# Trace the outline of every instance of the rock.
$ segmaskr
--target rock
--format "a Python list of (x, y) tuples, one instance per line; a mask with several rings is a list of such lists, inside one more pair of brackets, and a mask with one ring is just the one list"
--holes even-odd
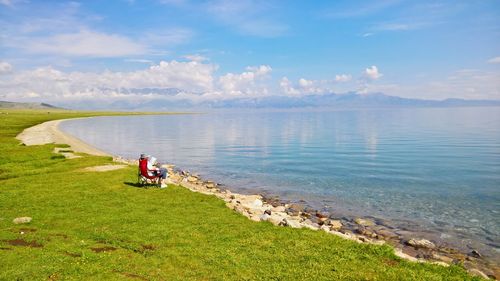
[(315, 217), (310, 214), (311, 213), (304, 212), (303, 211), (300, 215), (305, 218), (310, 219), (310, 218), (314, 218)]
[(307, 219), (301, 224), (305, 227), (313, 230), (317, 230), (321, 227), (316, 223), (315, 223), (308, 219)]
[(319, 218), (323, 220), (321, 221), (325, 221), (329, 216), (330, 215), (326, 212), (323, 212), (317, 211), (315, 215)]
[(486, 274), (479, 270), (474, 268), (470, 269), (468, 271), (471, 275), (479, 277), (486, 279), (490, 279), (489, 278)]
[(294, 228), (300, 228), (301, 226), (300, 222), (297, 220), (289, 218), (284, 218), (282, 222), (283, 225), (286, 226)]
[(376, 231), (377, 235), (382, 238), (390, 239), (397, 238), (398, 236), (398, 235), (388, 230), (384, 229), (380, 229)]
[(413, 261), (415, 262), (419, 260), (417, 259), (416, 258), (409, 255), (405, 253), (400, 249), (395, 248), (397, 249), (394, 250), (394, 254), (399, 257), (407, 260)]
[(359, 218), (357, 218), (353, 221), (357, 224), (363, 226), (373, 226), (376, 224), (372, 221), (367, 219)]
[(192, 176), (188, 176), (187, 179), (188, 182), (193, 183), (198, 181), (198, 178)]
[(269, 214), (265, 213), (260, 216), (260, 221), (268, 221), (271, 217)]
[(283, 206), (277, 206), (273, 208), (272, 211), (275, 212), (285, 212), (285, 207)]
[(261, 220), (260, 216), (252, 215), (250, 215), (249, 219), (256, 222), (260, 222)]
[(472, 250), (470, 254), (472, 256), (478, 258), (482, 258), (482, 255), (476, 250)]
[(280, 223), (284, 220), (282, 219), (286, 218), (278, 213), (274, 212), (268, 219), (268, 221), (275, 225), (280, 225)]
[(304, 207), (302, 211), (301, 209), (301, 212), (305, 212), (308, 213), (313, 214), (315, 215), (317, 211), (314, 209), (310, 207)]
[(453, 258), (452, 258), (442, 255), (435, 253), (433, 253), (432, 256), (433, 259), (449, 264), (453, 263)]
[(342, 224), (340, 220), (330, 220), (329, 224), (332, 230), (337, 230), (341, 228), (342, 226)]
[(370, 239), (364, 236), (359, 236), (358, 239), (362, 242), (366, 243), (370, 243), (371, 241)]
[(295, 204), (290, 204), (289, 208), (300, 212), (304, 211), (304, 206), (299, 204), (293, 203)]
[(310, 218), (309, 216), (309, 219), (312, 223), (320, 225), (318, 224), (320, 224), (320, 220), (319, 218), (315, 216), (311, 216)]
[(33, 220), (32, 219), (31, 217), (20, 217), (13, 219), (12, 223), (13, 222), (15, 224), (22, 224), (29, 223)]
[(292, 208), (288, 208), (284, 211), (286, 211), (286, 213), (292, 216), (298, 216), (300, 213), (301, 212), (297, 210)]
[(263, 206), (263, 202), (259, 199), (255, 199), (251, 204), (251, 206), (256, 208), (261, 207)]
[(268, 209), (264, 211), (264, 213), (270, 216), (272, 212), (270, 212), (272, 211)]
[(326, 232), (330, 232), (330, 227), (331, 226), (323, 225), (319, 228), (322, 230)]
[(355, 230), (356, 233), (369, 237), (373, 237), (372, 236), (374, 233), (369, 229), (368, 229), (361, 225), (359, 225)]
[(214, 188), (216, 187), (215, 183), (209, 182), (211, 183), (207, 183), (206, 182), (205, 187), (209, 189)]
[(407, 241), (407, 244), (416, 248), (420, 248), (433, 249), (436, 247), (435, 244), (428, 240), (424, 239), (409, 239), (411, 240)]

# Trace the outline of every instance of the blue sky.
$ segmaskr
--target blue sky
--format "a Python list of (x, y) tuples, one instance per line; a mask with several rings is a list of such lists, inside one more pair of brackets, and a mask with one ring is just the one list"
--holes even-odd
[(0, 0), (0, 83), (3, 99), (28, 100), (104, 98), (120, 98), (121, 91), (110, 93), (109, 89), (130, 88), (179, 88), (191, 99), (233, 98), (248, 96), (319, 94), (329, 92), (342, 93), (352, 91), (363, 93), (377, 92), (406, 97), (436, 99), (453, 98), (500, 99), (500, 1), (414, 1), (392, 0), (368, 1), (239, 1), (217, 0), (212, 1), (160, 0), (144, 1), (134, 0), (64, 2), (59, 1)]

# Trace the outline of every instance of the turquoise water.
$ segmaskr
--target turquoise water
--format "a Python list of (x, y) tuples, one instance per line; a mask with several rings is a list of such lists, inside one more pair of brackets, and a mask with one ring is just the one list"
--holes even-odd
[(241, 191), (270, 193), (292, 201), (303, 200), (316, 207), (328, 209), (342, 216), (369, 216), (393, 220), (396, 226), (467, 248), (480, 249), (498, 258), (500, 240), (500, 107), (484, 108), (439, 108), (280, 112), (214, 113), (195, 115), (110, 117), (73, 120), (62, 123), (61, 128), (83, 140), (113, 154), (136, 159), (141, 152), (150, 153), (166, 163), (175, 163), (179, 168), (187, 169)]

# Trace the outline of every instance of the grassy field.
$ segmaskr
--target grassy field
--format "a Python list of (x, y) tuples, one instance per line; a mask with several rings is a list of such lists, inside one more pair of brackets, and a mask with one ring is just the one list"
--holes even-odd
[[(107, 164), (112, 162), (111, 158), (89, 156), (73, 159), (66, 159), (52, 152), (56, 145), (22, 146), (14, 137), (25, 128), (49, 120), (74, 117), (101, 115), (105, 113), (54, 111), (21, 111), (3, 110), (0, 120), (0, 280), (240, 280), (475, 280), (458, 266), (445, 267), (407, 262), (394, 256), (390, 247), (359, 244), (317, 231), (276, 227), (268, 223), (253, 222), (225, 207), (224, 203), (213, 196), (198, 194), (177, 186), (170, 186), (166, 190), (135, 188), (136, 167), (102, 173), (82, 171), (84, 167)], [(12, 223), (13, 218), (30, 215), (33, 219), (32, 223), (17, 225)]]

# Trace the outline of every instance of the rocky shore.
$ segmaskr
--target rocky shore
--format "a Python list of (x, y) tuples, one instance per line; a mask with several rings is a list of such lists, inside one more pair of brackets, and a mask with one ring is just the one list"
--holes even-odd
[[(366, 243), (379, 245), (386, 244), (393, 246), (398, 257), (415, 262), (428, 262), (444, 266), (452, 264), (462, 264), (472, 275), (496, 280), (500, 279), (500, 268), (486, 259), (476, 250), (467, 253), (435, 243), (426, 239), (408, 236), (410, 232), (397, 230), (386, 221), (367, 217), (359, 217), (350, 219), (309, 207), (305, 204), (293, 203), (283, 201), (276, 197), (261, 195), (249, 195), (236, 193), (213, 181), (202, 179), (199, 175), (186, 171), (175, 169), (174, 165), (169, 164), (163, 166), (168, 169), (169, 181), (173, 184), (180, 185), (192, 191), (215, 196), (226, 202), (227, 207), (256, 222), (266, 221), (278, 226), (296, 228), (306, 228), (316, 231), (321, 231), (360, 243)], [(115, 157), (115, 162), (137, 165), (137, 160), (131, 160)]]

